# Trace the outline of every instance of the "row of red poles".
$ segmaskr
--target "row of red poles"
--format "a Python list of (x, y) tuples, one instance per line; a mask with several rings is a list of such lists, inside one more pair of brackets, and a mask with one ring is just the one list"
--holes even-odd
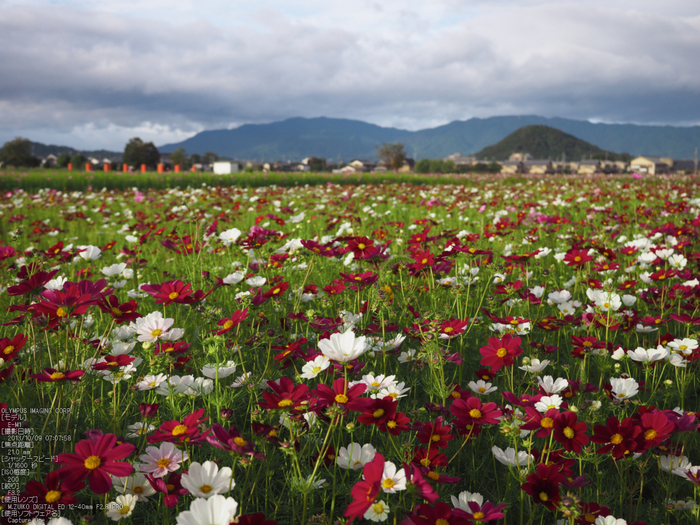
[[(108, 172), (113, 171), (111, 164), (105, 163), (103, 167), (103, 171)], [(162, 174), (165, 170), (163, 164), (157, 164), (157, 172)], [(92, 171), (92, 163), (85, 163), (85, 171), (88, 172)], [(122, 172), (126, 173), (130, 170), (127, 164), (122, 164)], [(147, 173), (147, 168), (146, 164), (142, 164), (140, 169), (141, 173)], [(180, 173), (181, 169), (179, 165), (174, 165), (174, 173)], [(74, 169), (72, 163), (68, 163), (67, 168), (70, 172)], [(195, 166), (192, 166), (191, 171), (196, 172), (197, 170)]]

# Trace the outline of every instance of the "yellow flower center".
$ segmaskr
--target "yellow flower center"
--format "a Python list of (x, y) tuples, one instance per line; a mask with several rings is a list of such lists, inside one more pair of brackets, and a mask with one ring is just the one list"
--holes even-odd
[(167, 490), (170, 491), (174, 490), (175, 488), (176, 487), (172, 484), (167, 484), (166, 487)]
[(240, 437), (235, 437), (233, 440), (236, 445), (240, 447), (245, 447), (248, 443), (246, 440)]
[(423, 466), (427, 467), (431, 464), (431, 460), (428, 459), (428, 458), (424, 458), (420, 460), (420, 462)]
[(160, 336), (163, 332), (161, 329), (156, 329), (151, 332), (151, 337), (155, 338)]
[(56, 311), (56, 315), (59, 317), (64, 317), (68, 315), (68, 314), (63, 308), (59, 307)]
[(478, 389), (477, 389), (480, 393), (484, 393), (486, 391), (486, 387), (485, 389), (482, 385), (482, 387), (478, 387)]
[(540, 492), (539, 495), (540, 500), (545, 502), (549, 500), (548, 495), (546, 492)]
[(471, 411), (470, 409), (469, 415), (474, 419), (478, 419), (482, 417), (482, 414), (480, 410), (476, 409), (472, 409)]
[(394, 421), (390, 421), (387, 423), (387, 427), (392, 428), (392, 429), (396, 427), (397, 425), (398, 424)]
[(502, 358), (506, 356), (507, 355), (507, 351), (505, 348), (501, 348), (497, 350), (496, 355), (500, 358)]
[(685, 345), (680, 345), (677, 347), (681, 350), (686, 350), (687, 348), (687, 346)]
[(371, 383), (371, 386), (376, 387), (380, 387), (381, 385), (380, 383), (375, 381)]
[(482, 520), (485, 516), (484, 512), (478, 511), (477, 512), (473, 514), (473, 519), (477, 521), (478, 521)]
[(571, 428), (567, 426), (563, 431), (564, 435), (569, 439), (571, 439), (575, 436), (575, 432)]
[(140, 494), (143, 493), (143, 487), (141, 486), (137, 486), (133, 488), (133, 492), (136, 494)]
[(122, 506), (119, 510), (120, 514), (123, 515), (129, 514), (131, 511), (132, 510), (130, 506), (126, 505), (124, 506)]
[(448, 327), (450, 326), (446, 327), (443, 331), (445, 333), (449, 333), (453, 331), (455, 329), (452, 327)]
[(449, 521), (445, 519), (441, 518), (440, 517), (437, 521), (436, 519), (435, 525), (449, 525)]
[(199, 489), (200, 491), (205, 494), (207, 494), (214, 488), (211, 486), (206, 484), (199, 487)]
[(589, 523), (594, 523), (596, 519), (595, 515), (594, 515), (590, 513), (584, 516), (585, 521)]
[(292, 405), (293, 405), (293, 401), (289, 399), (283, 399), (278, 402), (278, 407), (288, 407)]
[(428, 473), (428, 477), (433, 480), (439, 480), (439, 474), (433, 471), (431, 471)]
[(386, 489), (390, 489), (394, 487), (395, 485), (395, 481), (391, 478), (387, 478), (382, 481), (382, 487)]
[(14, 351), (15, 347), (11, 345), (9, 346), (8, 346), (4, 349), (4, 353), (7, 355), (8, 355)]
[(85, 459), (84, 464), (85, 468), (92, 471), (93, 470), (97, 469), (101, 464), (101, 458), (98, 456), (89, 456), (89, 457)]
[(361, 243), (360, 244), (359, 242), (358, 247), (360, 250), (364, 250), (366, 246), (365, 244)]
[(45, 497), (45, 501), (48, 503), (53, 503), (61, 499), (61, 492), (56, 490), (51, 490), (46, 493)]
[(548, 429), (553, 427), (553, 422), (552, 418), (546, 417), (542, 419), (540, 423), (542, 428)]
[(115, 317), (119, 317), (123, 315), (123, 313), (119, 308), (115, 307), (113, 307), (111, 311), (112, 311), (112, 313)]
[(575, 256), (574, 259), (575, 262), (579, 262), (581, 261), (581, 257), (579, 256)]
[(344, 404), (348, 402), (348, 398), (346, 395), (342, 394), (339, 394), (334, 397), (335, 402), (336, 402), (340, 404)]
[(160, 468), (165, 468), (169, 466), (171, 462), (168, 458), (163, 458), (157, 461), (157, 466)]
[(437, 442), (441, 440), (441, 436), (439, 435), (433, 435), (432, 434), (431, 439), (433, 442)]
[(377, 514), (383, 514), (385, 510), (384, 504), (380, 502), (381, 503), (375, 503), (372, 507), (373, 511)]
[(170, 300), (173, 300), (179, 297), (180, 294), (177, 292), (174, 292), (170, 293), (169, 296), (168, 296)]
[(373, 417), (376, 418), (381, 418), (385, 413), (384, 409), (382, 409), (380, 408), (373, 412)]
[(59, 380), (65, 377), (65, 376), (66, 375), (61, 372), (55, 372), (51, 374), (50, 377), (53, 380)]
[(186, 425), (180, 424), (175, 427), (172, 431), (172, 435), (175, 436), (181, 435), (187, 432), (188, 428)]
[(623, 439), (623, 438), (618, 432), (611, 437), (611, 444), (616, 445), (622, 443)]
[(656, 430), (652, 429), (648, 429), (644, 434), (645, 439), (648, 440), (652, 440), (656, 438), (657, 437), (657, 433)]
[(622, 398), (626, 397), (626, 394), (625, 393), (620, 393), (616, 395), (620, 398)]

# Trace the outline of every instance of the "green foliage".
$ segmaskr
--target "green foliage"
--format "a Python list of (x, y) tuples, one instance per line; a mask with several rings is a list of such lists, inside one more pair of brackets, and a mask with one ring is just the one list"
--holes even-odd
[(429, 161), (430, 170), (429, 168), (429, 173), (443, 173), (443, 161), (440, 159), (433, 159)]
[(174, 165), (178, 165), (182, 167), (186, 167), (187, 157), (185, 149), (181, 147), (175, 149), (170, 155), (170, 159)]
[(203, 164), (212, 164), (215, 162), (219, 160), (219, 156), (215, 153), (210, 151), (208, 151), (203, 154), (202, 159), (201, 159)]
[(59, 155), (56, 162), (57, 167), (62, 168), (66, 168), (71, 159), (69, 155), (64, 153), (64, 154)]
[(81, 153), (77, 153), (71, 157), (70, 161), (71, 165), (72, 163), (73, 169), (83, 169), (84, 165), (85, 164), (87, 160), (85, 156)]
[(326, 159), (319, 157), (310, 157), (308, 161), (310, 168), (312, 172), (323, 172), (326, 168)]
[(123, 158), (123, 162), (134, 167), (139, 167), (144, 164), (151, 169), (155, 168), (160, 161), (160, 154), (155, 146), (152, 142), (145, 143), (138, 137), (130, 140), (125, 147)]
[(402, 167), (407, 157), (403, 143), (398, 142), (396, 143), (384, 143), (380, 146), (377, 146), (378, 155), (381, 160), (384, 161), (389, 168), (395, 171)]
[(474, 155), (479, 159), (507, 159), (512, 153), (528, 153), (536, 159), (549, 159), (558, 160), (564, 158), (568, 161), (574, 161), (593, 158), (613, 160), (623, 160), (630, 155), (608, 152), (594, 145), (554, 128), (543, 125), (532, 125), (520, 128), (497, 143), (487, 147)]
[(28, 139), (18, 137), (11, 141), (6, 142), (0, 152), (0, 162), (7, 166), (22, 167), (31, 167), (38, 166), (40, 162), (32, 153), (32, 142)]
[(430, 173), (430, 160), (428, 159), (422, 159), (416, 163), (415, 168), (416, 173), (418, 173), (425, 174)]

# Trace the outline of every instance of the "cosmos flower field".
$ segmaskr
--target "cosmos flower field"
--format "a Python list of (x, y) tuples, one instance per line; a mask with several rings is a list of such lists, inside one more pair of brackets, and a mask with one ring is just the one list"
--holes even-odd
[(0, 429), (2, 466), (0, 523), (122, 523), (176, 525), (388, 523), (411, 525), (594, 523), (598, 525), (698, 523), (700, 475), (698, 371), (700, 197), (694, 177), (528, 178), (517, 182), (474, 177), (457, 184), (391, 184), (236, 187), (212, 186), (166, 189), (5, 191), (0, 197)]

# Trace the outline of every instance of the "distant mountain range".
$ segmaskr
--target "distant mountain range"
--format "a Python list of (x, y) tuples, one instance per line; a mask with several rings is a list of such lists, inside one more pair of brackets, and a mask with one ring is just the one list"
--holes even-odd
[(488, 146), (496, 143), (520, 128), (533, 125), (542, 125), (557, 129), (607, 151), (625, 152), (634, 156), (641, 155), (668, 156), (678, 159), (692, 158), (696, 147), (700, 147), (700, 126), (684, 127), (594, 123), (570, 119), (533, 116), (503, 116), (483, 119), (475, 118), (464, 121), (455, 121), (439, 127), (415, 131), (383, 127), (355, 120), (326, 118), (294, 118), (267, 124), (247, 124), (235, 129), (205, 131), (181, 142), (159, 146), (161, 153), (169, 153), (182, 146), (189, 154), (211, 151), (228, 158), (259, 161), (298, 160), (309, 156), (324, 157), (329, 161), (377, 158), (376, 146), (386, 142), (403, 142), (409, 156), (416, 158), (442, 158), (457, 152), (467, 155), (476, 153)]
[(36, 142), (32, 142), (32, 154), (37, 157), (44, 158), (47, 156), (52, 154), (58, 156), (64, 154), (71, 156), (81, 153), (87, 157), (93, 157), (101, 160), (106, 158), (112, 160), (120, 160), (122, 156), (122, 152), (117, 152), (106, 150), (78, 150), (74, 148), (66, 146), (48, 145)]
[(620, 154), (608, 151), (552, 127), (541, 125), (523, 126), (497, 143), (483, 149), (474, 155), (478, 159), (490, 160), (499, 159), (508, 159), (512, 153), (528, 153), (535, 159), (550, 159), (555, 160), (578, 161), (585, 159), (605, 159), (614, 161), (619, 160), (630, 161), (629, 154)]

